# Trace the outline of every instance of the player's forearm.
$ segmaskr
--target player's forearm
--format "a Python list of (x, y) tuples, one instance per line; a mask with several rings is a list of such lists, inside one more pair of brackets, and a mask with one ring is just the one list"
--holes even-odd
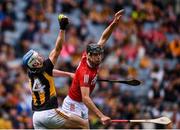
[(61, 48), (62, 50), (62, 46), (65, 38), (65, 31), (64, 30), (60, 30), (59, 34), (56, 41), (55, 49), (55, 53), (58, 53), (59, 55)]
[(100, 45), (104, 46), (104, 45), (109, 38), (113, 31), (117, 25), (118, 24), (113, 21), (104, 31), (102, 34), (102, 35), (98, 43)]
[(74, 73), (62, 71), (54, 69), (53, 70), (53, 75), (54, 77), (58, 77), (62, 76), (69, 77), (73, 78), (74, 77)]
[(103, 113), (97, 108), (93, 102), (90, 97), (86, 96), (88, 97), (84, 97), (83, 100), (84, 104), (92, 111), (100, 118), (103, 116)]
[(62, 43), (63, 45), (65, 35), (65, 31), (61, 30), (60, 31), (56, 41), (55, 47), (51, 52), (49, 56), (49, 57), (53, 64), (55, 64), (59, 55), (62, 48)]

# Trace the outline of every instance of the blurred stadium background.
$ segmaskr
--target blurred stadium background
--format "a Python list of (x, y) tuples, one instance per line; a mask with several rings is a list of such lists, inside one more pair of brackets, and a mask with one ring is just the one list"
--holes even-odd
[[(121, 84), (98, 83), (95, 91), (92, 97), (97, 106), (106, 114), (115, 119), (131, 119), (154, 118), (159, 117), (163, 115), (168, 117), (172, 120), (174, 129), (180, 129), (180, 66), (179, 62), (180, 54), (180, 0), (0, 0), (0, 128), (9, 128), (18, 129), (33, 128), (31, 119), (32, 115), (31, 106), (31, 94), (28, 85), (28, 80), (26, 72), (22, 66), (21, 58), (31, 48), (36, 50), (46, 57), (47, 57), (51, 49), (54, 47), (59, 28), (57, 19), (58, 13), (65, 13), (70, 19), (71, 24), (66, 34), (66, 41), (64, 45), (58, 62), (56, 68), (67, 71), (74, 72), (77, 66), (86, 45), (91, 42), (97, 42), (104, 28), (110, 23), (115, 12), (123, 8), (125, 11), (118, 28), (114, 31), (105, 48), (104, 60), (100, 70), (99, 77), (113, 79), (126, 79), (134, 77), (144, 82), (140, 87), (134, 87)], [(94, 115), (90, 112), (90, 122), (91, 128), (98, 129), (98, 128), (119, 129), (145, 129), (166, 128), (165, 126), (152, 124), (112, 124), (108, 126), (103, 126)], [(59, 77), (55, 79), (59, 101), (60, 105), (67, 92), (72, 79)]]

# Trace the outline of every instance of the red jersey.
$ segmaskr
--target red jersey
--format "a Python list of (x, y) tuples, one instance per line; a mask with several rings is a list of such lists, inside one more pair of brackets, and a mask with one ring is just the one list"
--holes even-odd
[(71, 99), (76, 100), (74, 101), (82, 102), (82, 97), (80, 87), (89, 87), (90, 89), (90, 94), (91, 94), (95, 86), (97, 79), (97, 69), (99, 68), (91, 68), (87, 63), (87, 54), (85, 53), (84, 52), (80, 63), (76, 70), (75, 75), (73, 79), (73, 81), (69, 90), (69, 93), (68, 94)]

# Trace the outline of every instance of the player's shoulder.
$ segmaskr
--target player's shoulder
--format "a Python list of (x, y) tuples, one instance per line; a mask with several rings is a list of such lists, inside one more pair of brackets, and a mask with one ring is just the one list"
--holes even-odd
[(79, 65), (77, 69), (77, 71), (81, 71), (80, 72), (84, 71), (88, 69), (86, 63), (86, 61), (82, 59), (80, 64)]
[(82, 73), (86, 73), (90, 71), (89, 67), (88, 67), (86, 59), (82, 59), (80, 64), (79, 65), (77, 69), (78, 72)]
[(79, 66), (81, 68), (83, 68), (87, 66), (87, 57), (86, 53), (83, 53)]
[(82, 59), (83, 59), (87, 58), (87, 54), (88, 53), (84, 52), (82, 54)]

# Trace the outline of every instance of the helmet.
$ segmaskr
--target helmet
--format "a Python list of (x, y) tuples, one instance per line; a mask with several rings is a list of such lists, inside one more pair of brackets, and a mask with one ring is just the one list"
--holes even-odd
[(31, 69), (35, 68), (33, 66), (33, 65), (35, 61), (36, 61), (38, 57), (38, 53), (36, 51), (32, 50), (28, 51), (23, 57), (23, 65)]
[(92, 43), (94, 44), (88, 44), (86, 49), (87, 53), (93, 54), (102, 53), (104, 52), (104, 50), (100, 45), (96, 44)]

